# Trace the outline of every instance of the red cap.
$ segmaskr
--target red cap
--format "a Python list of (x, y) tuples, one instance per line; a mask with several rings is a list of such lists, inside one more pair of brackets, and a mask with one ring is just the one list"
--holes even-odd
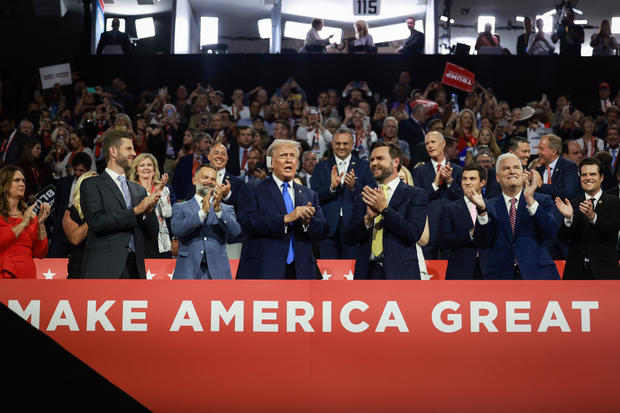
[(605, 88), (610, 89), (610, 87), (608, 83), (604, 82), (603, 82), (599, 84), (598, 89), (600, 89)]

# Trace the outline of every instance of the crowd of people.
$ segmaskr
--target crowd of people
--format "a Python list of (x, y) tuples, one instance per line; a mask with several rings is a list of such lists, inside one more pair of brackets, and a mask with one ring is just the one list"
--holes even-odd
[[(448, 259), (447, 278), (560, 279), (553, 259), (567, 259), (564, 279), (620, 278), (618, 263), (620, 215), (618, 152), (620, 148), (620, 92), (612, 97), (610, 84), (601, 83), (589, 103), (577, 102), (568, 94), (560, 95), (553, 106), (546, 96), (517, 108), (479, 84), (458, 102), (441, 82), (431, 82), (424, 90), (412, 88), (410, 74), (402, 71), (389, 99), (375, 100), (376, 91), (365, 81), (352, 81), (340, 90), (328, 89), (310, 97), (292, 76), (271, 93), (261, 86), (248, 91), (234, 89), (228, 95), (210, 85), (166, 87), (134, 94), (121, 78), (92, 90), (78, 79), (70, 90), (59, 86), (37, 93), (20, 119), (0, 118), (0, 272), (3, 278), (35, 278), (33, 257), (69, 257), (69, 278), (145, 278), (144, 258), (177, 258), (174, 278), (231, 278), (228, 258), (240, 258), (237, 278), (317, 278), (316, 259), (356, 259), (355, 279), (429, 278), (424, 259)], [(53, 211), (46, 202), (54, 192)]]

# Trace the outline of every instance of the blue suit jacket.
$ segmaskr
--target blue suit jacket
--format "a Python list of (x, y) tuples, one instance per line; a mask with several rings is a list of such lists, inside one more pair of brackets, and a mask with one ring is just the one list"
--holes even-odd
[(212, 207), (203, 222), (198, 215), (200, 207), (196, 200), (192, 198), (184, 202), (173, 204), (172, 223), (172, 234), (179, 238), (179, 250), (173, 279), (200, 279), (204, 278), (200, 267), (203, 251), (206, 251), (207, 264), (211, 278), (216, 279), (231, 279), (231, 271), (226, 249), (226, 236), (238, 236), (241, 230), (236, 220), (233, 206), (221, 203), (222, 209), (221, 218), (218, 219)]
[(446, 273), (446, 279), (473, 279), (475, 274), (475, 266), (476, 254), (478, 253), (482, 275), (488, 274), (488, 249), (478, 249), (475, 245), (469, 231), (474, 227), (469, 210), (464, 198), (445, 204), (442, 210), (439, 237), (439, 243), (442, 248), (450, 249), (450, 251)]
[(328, 237), (333, 237), (337, 229), (340, 216), (340, 210), (342, 207), (343, 217), (343, 224), (346, 229), (353, 214), (353, 208), (355, 196), (361, 193), (364, 186), (376, 187), (376, 183), (370, 172), (369, 162), (352, 156), (349, 165), (347, 172), (354, 170), (357, 178), (353, 192), (345, 185), (340, 185), (333, 194), (330, 190), (331, 182), (331, 173), (333, 166), (337, 164), (334, 156), (316, 165), (311, 181), (312, 190), (317, 193), (321, 207), (329, 227)]
[(270, 177), (262, 181), (255, 187), (251, 185), (243, 185), (239, 195), (239, 221), (243, 231), (248, 236), (243, 245), (237, 275), (238, 279), (258, 278), (263, 279), (283, 279), (286, 275), (286, 260), (289, 248), (290, 236), (294, 234), (295, 269), (297, 278), (314, 279), (316, 272), (316, 261), (312, 251), (312, 241), (323, 239), (328, 228), (320, 206), (317, 194), (306, 187), (293, 183), (293, 189), (295, 193), (295, 206), (303, 206), (310, 202), (317, 210), (312, 218), (306, 232), (299, 221), (289, 225), (285, 233), (284, 217), (286, 210), (281, 192), (274, 180)]
[[(389, 204), (389, 211), (383, 218), (383, 239), (384, 271), (387, 279), (420, 279), (416, 245), (424, 229), (428, 210), (428, 200), (425, 192), (421, 189), (400, 182), (393, 194)], [(345, 232), (348, 243), (361, 242), (355, 266), (355, 279), (367, 279), (371, 251), (373, 228), (367, 229), (363, 218), (368, 208), (359, 195), (356, 199), (355, 213), (350, 225)]]
[(425, 132), (423, 128), (413, 119), (410, 117), (399, 122), (398, 127), (398, 133), (399, 139), (408, 142), (411, 148), (415, 148), (415, 145), (420, 142), (424, 142), (425, 136)]
[[(188, 200), (195, 195), (195, 187), (192, 182), (193, 154), (189, 154), (180, 158), (175, 168), (171, 185), (175, 193), (178, 200)], [(204, 157), (204, 161), (206, 162), (206, 157)]]
[(430, 236), (428, 248), (426, 250), (436, 248), (439, 232), (439, 224), (441, 217), (441, 211), (443, 204), (462, 198), (464, 194), (461, 187), (462, 169), (460, 166), (450, 162), (450, 165), (453, 169), (452, 174), (453, 182), (449, 187), (445, 182), (436, 191), (432, 185), (436, 175), (436, 171), (430, 161), (412, 170), (412, 175), (415, 186), (425, 190), (430, 201), (429, 222), (429, 228)]
[(535, 214), (530, 216), (523, 193), (521, 194), (517, 210), (517, 214), (514, 237), (512, 233), (507, 208), (502, 195), (490, 200), (486, 203), (489, 222), (485, 225), (476, 225), (474, 232), (474, 242), (480, 248), (489, 248), (489, 273), (487, 278), (498, 279), (514, 279), (514, 260), (516, 256), (523, 279), (559, 279), (559, 273), (543, 241), (554, 239), (558, 230), (553, 217), (555, 205), (550, 196), (542, 194), (535, 193), (534, 196), (539, 205)]
[[(561, 156), (560, 156), (553, 171), (551, 179), (552, 183), (548, 184), (543, 183), (538, 190), (538, 192), (552, 196), (554, 198), (559, 196), (562, 200), (567, 199), (571, 200), (579, 197), (583, 195), (583, 192), (581, 188), (577, 166), (574, 162)], [(536, 169), (540, 174), (542, 178), (546, 167), (545, 166), (541, 166)]]

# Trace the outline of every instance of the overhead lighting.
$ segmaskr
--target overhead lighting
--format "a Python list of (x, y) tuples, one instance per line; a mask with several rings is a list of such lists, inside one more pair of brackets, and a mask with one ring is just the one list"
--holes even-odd
[(491, 24), (492, 27), (491, 32), (494, 33), (495, 31), (495, 17), (493, 16), (479, 16), (478, 19), (478, 32), (484, 32), (484, 28), (487, 23)]
[(266, 19), (261, 19), (257, 21), (258, 27), (259, 35), (261, 39), (267, 39), (271, 38), (272, 29), (271, 24), (271, 19), (269, 18), (264, 18)]
[(200, 46), (208, 45), (217, 44), (219, 43), (218, 30), (219, 17), (207, 17), (201, 16), (200, 21)]
[(411, 33), (406, 23), (399, 23), (390, 25), (374, 27), (369, 29), (369, 33), (372, 37), (375, 44), (378, 43), (383, 43), (405, 39), (409, 37)]
[(519, 22), (524, 22), (524, 19), (526, 19), (522, 16), (516, 16), (516, 21)]
[(146, 18), (136, 19), (135, 24), (137, 37), (140, 39), (147, 38), (155, 36), (155, 32), (154, 21), (152, 17), (148, 17)]
[[(121, 32), (125, 32), (125, 19), (123, 18), (119, 18), (119, 31)], [(112, 29), (112, 22), (113, 18), (107, 18), (106, 21), (106, 31), (111, 31)]]
[(572, 8), (572, 9), (574, 12), (575, 13), (579, 15), (583, 15), (583, 11), (580, 11), (582, 10), (576, 8)]
[(449, 20), (447, 16), (442, 15), (439, 19), (444, 22), (448, 22), (448, 20)]
[(450, 19), (450, 24), (454, 24), (455, 22), (455, 20), (454, 19)]
[(620, 33), (620, 17), (612, 17), (611, 20), (611, 32), (615, 34)]
[(543, 20), (544, 25), (543, 30), (544, 33), (552, 33), (553, 29), (553, 19), (552, 15), (544, 16), (546, 15), (536, 15), (536, 20), (540, 19), (539, 18)]
[[(310, 23), (303, 23), (291, 21), (286, 21), (284, 28), (284, 37), (305, 40), (308, 32), (312, 27)], [(319, 34), (323, 39), (328, 38), (331, 34), (335, 35), (330, 39), (330, 42), (340, 43), (342, 38), (342, 29), (334, 27), (323, 26), (323, 27)]]
[(548, 11), (544, 13), (543, 12), (543, 16), (548, 17), (546, 16), (551, 16), (555, 14), (556, 14), (556, 10), (554, 9)]
[(574, 20), (574, 24), (579, 25), (586, 25), (588, 21), (589, 20), (583, 19), (581, 20)]

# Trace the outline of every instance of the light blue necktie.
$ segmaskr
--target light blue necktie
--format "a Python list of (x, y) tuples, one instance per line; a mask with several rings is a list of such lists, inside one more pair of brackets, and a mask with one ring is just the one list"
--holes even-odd
[[(284, 202), (286, 209), (286, 213), (288, 214), (292, 212), (294, 208), (293, 202), (288, 191), (289, 186), (288, 182), (283, 182), (282, 186), (283, 190), (282, 193)], [(287, 258), (287, 264), (292, 263), (294, 259), (293, 238), (293, 233), (291, 232), (289, 247)], [(292, 228), (289, 228), (289, 231), (292, 231)]]
[[(125, 176), (121, 175), (120, 174), (117, 178), (117, 179), (121, 185), (123, 195), (127, 208), (131, 208), (132, 207), (131, 202), (131, 198), (127, 182)], [(135, 252), (134, 238), (133, 233), (130, 238), (129, 247), (129, 249), (133, 252)]]

